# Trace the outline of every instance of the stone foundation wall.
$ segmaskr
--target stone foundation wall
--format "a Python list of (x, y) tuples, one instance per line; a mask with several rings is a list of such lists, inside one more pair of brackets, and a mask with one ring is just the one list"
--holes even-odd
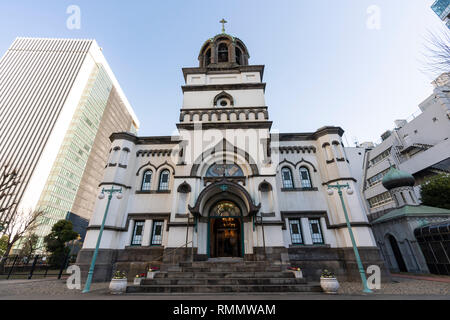
[[(117, 259), (117, 254), (119, 250), (109, 249), (99, 249), (97, 257), (93, 277), (93, 282), (101, 282), (110, 281), (112, 277), (113, 271), (113, 265)], [(84, 282), (86, 280), (94, 251), (94, 249), (81, 249), (77, 257), (76, 264), (80, 267), (81, 271), (81, 276)]]
[[(343, 281), (359, 281), (361, 280), (354, 253), (353, 248), (332, 248), (327, 246), (319, 247), (314, 247), (301, 246), (297, 247), (289, 247), (288, 252), (291, 265), (301, 267), (304, 275), (308, 280), (317, 281), (320, 277), (322, 270), (326, 269), (333, 272), (337, 277)], [(358, 249), (365, 271), (369, 265), (378, 265), (381, 270), (381, 278), (382, 282), (389, 282), (391, 278), (388, 270), (385, 266), (385, 264), (377, 247), (360, 247)]]
[[(245, 255), (244, 260), (251, 261), (269, 261), (272, 265), (291, 266), (297, 266), (301, 268), (305, 277), (310, 281), (318, 281), (324, 268), (334, 272), (340, 281), (360, 281), (360, 275), (358, 270), (353, 248), (332, 248), (328, 246), (296, 246), (291, 248), (279, 247), (255, 247), (253, 254)], [(127, 274), (130, 281), (138, 274), (146, 271), (148, 267), (159, 267), (164, 270), (181, 262), (190, 262), (192, 253), (191, 248), (175, 249), (159, 247), (129, 247), (122, 250), (112, 250), (100, 249), (98, 255), (93, 280), (95, 282), (110, 281), (114, 271), (119, 270)], [(369, 265), (378, 265), (381, 269), (382, 282), (390, 282), (390, 274), (386, 267), (377, 247), (360, 247), (359, 252), (365, 271)], [(80, 266), (83, 279), (86, 279), (94, 249), (82, 249), (79, 254), (76, 263)], [(198, 253), (194, 247), (194, 261), (207, 261), (207, 256)]]

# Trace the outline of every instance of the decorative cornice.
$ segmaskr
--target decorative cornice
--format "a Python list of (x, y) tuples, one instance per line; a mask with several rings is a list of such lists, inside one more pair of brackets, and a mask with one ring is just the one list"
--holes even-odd
[(181, 142), (180, 137), (176, 136), (157, 136), (139, 137), (133, 134), (126, 132), (118, 132), (110, 135), (110, 141), (112, 142), (116, 140), (126, 140), (134, 143), (135, 144), (177, 144)]
[(199, 112), (223, 110), (247, 110), (262, 109), (267, 110), (268, 108), (268, 106), (250, 106), (248, 107), (227, 107), (223, 108), (221, 107), (201, 108), (183, 108), (179, 110), (182, 112)]
[(165, 157), (166, 156), (170, 156), (177, 153), (177, 150), (171, 149), (155, 149), (151, 150), (139, 150), (135, 153), (137, 157), (142, 156), (161, 156)]
[(224, 84), (202, 85), (190, 85), (182, 86), (182, 91), (183, 93), (187, 92), (200, 91), (212, 91), (235, 90), (243, 90), (260, 89), (265, 90), (266, 86), (266, 83), (262, 83), (258, 82), (256, 83), (246, 83), (228, 84)]
[(313, 187), (311, 188), (281, 188), (281, 191), (284, 192), (297, 192), (314, 191), (318, 191), (318, 189), (317, 187)]
[(319, 129), (315, 132), (297, 133), (279, 133), (279, 141), (297, 141), (316, 140), (322, 136), (324, 135), (333, 134), (337, 134), (340, 136), (342, 136), (344, 132), (343, 128), (330, 126), (326, 126)]
[[(370, 223), (366, 222), (350, 222), (351, 227), (370, 227), (371, 225)], [(347, 224), (345, 223), (330, 225), (327, 222), (327, 228), (330, 229), (340, 229), (347, 228)]]
[[(170, 213), (132, 213), (128, 214), (126, 222), (124, 227), (110, 226), (104, 226), (104, 230), (114, 231), (121, 232), (127, 232), (129, 227), (130, 221), (130, 220), (134, 219), (135, 220), (139, 219), (142, 220), (156, 219), (161, 220), (169, 220), (170, 216)], [(99, 230), (101, 226), (99, 225), (91, 225), (87, 227), (87, 230)]]
[(197, 176), (174, 176), (174, 179), (200, 179), (203, 177)]
[(184, 79), (186, 82), (187, 80), (187, 75), (190, 74), (227, 74), (231, 73), (254, 72), (259, 72), (262, 80), (263, 78), (264, 70), (265, 66), (263, 65), (248, 65), (244, 66), (236, 66), (236, 67), (219, 70), (215, 70), (210, 68), (206, 68), (192, 67), (182, 68)]
[(272, 125), (272, 121), (238, 121), (234, 122), (210, 122), (188, 123), (178, 123), (177, 126), (178, 129), (193, 130), (197, 128), (195, 127), (200, 125), (202, 130), (211, 129), (240, 129), (238, 128), (247, 129), (271, 129)]
[(148, 190), (144, 191), (140, 190), (138, 190), (134, 192), (136, 193), (134, 194), (170, 194), (171, 192), (171, 190)]
[(283, 226), (284, 224), (284, 222), (282, 221), (269, 221), (263, 220), (262, 222), (259, 220), (255, 222), (255, 225), (260, 225), (277, 226)]
[(277, 147), (272, 147), (272, 151), (275, 153), (279, 152), (280, 154), (287, 153), (285, 154), (294, 153), (301, 153), (299, 152), (305, 153), (309, 153), (313, 152), (314, 153), (316, 152), (316, 148), (313, 146), (281, 146)]
[(154, 213), (129, 213), (128, 215), (128, 219), (136, 219), (134, 220), (141, 219), (147, 220), (151, 219), (155, 220), (156, 219), (161, 219), (165, 220), (169, 219), (170, 215), (170, 212), (158, 212)]

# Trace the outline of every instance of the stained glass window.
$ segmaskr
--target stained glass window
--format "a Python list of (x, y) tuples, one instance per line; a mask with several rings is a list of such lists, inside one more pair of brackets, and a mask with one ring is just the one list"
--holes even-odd
[(168, 170), (163, 170), (160, 175), (159, 190), (169, 190), (169, 181), (170, 171)]
[(224, 176), (229, 177), (240, 177), (244, 176), (242, 169), (239, 166), (235, 164), (212, 164), (208, 169), (206, 173), (206, 177), (220, 177)]
[(312, 186), (309, 171), (306, 167), (302, 167), (300, 168), (300, 172), (301, 184), (302, 188), (311, 188)]
[(149, 191), (151, 187), (151, 184), (152, 172), (153, 171), (149, 170), (144, 173), (142, 183), (141, 190), (144, 191)]
[(303, 241), (301, 229), (300, 219), (289, 219), (289, 220), (291, 235), (292, 244), (303, 244)]
[(293, 186), (292, 174), (290, 169), (286, 167), (285, 167), (283, 168), (282, 169), (282, 174), (283, 188), (290, 189), (291, 189), (295, 186)]
[(222, 201), (215, 205), (210, 214), (212, 216), (222, 217), (235, 216), (241, 216), (241, 211), (233, 202), (227, 201)]
[(132, 240), (131, 245), (136, 246), (140, 246), (142, 242), (143, 231), (145, 222), (143, 221), (135, 221)]
[(162, 243), (162, 234), (164, 221), (154, 221), (153, 224), (152, 238), (151, 245), (161, 245)]
[(313, 244), (322, 244), (324, 243), (320, 225), (320, 220), (318, 219), (309, 219), (309, 222), (312, 240)]

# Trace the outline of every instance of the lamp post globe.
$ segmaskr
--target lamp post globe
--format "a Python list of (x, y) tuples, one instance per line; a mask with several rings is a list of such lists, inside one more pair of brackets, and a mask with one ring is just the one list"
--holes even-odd
[(352, 195), (354, 193), (353, 189), (349, 188), (348, 188), (346, 192), (347, 192), (348, 195)]
[(119, 198), (119, 200), (123, 198), (123, 195), (120, 193), (119, 192), (116, 196), (118, 200)]
[(105, 198), (105, 197), (104, 193), (100, 193), (102, 194), (99, 194), (98, 198), (101, 200)]
[(328, 195), (332, 196), (334, 193), (335, 192), (331, 189), (328, 189), (327, 191)]

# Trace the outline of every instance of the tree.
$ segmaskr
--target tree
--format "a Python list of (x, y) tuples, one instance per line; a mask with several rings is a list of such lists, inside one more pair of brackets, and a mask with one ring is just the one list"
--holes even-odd
[(39, 237), (35, 234), (31, 234), (25, 238), (22, 244), (22, 247), (20, 251), (19, 255), (24, 256), (30, 257), (33, 256), (36, 250), (38, 245)]
[(3, 255), (6, 250), (8, 242), (8, 237), (5, 235), (4, 235), (0, 237), (0, 256), (4, 256)]
[(443, 26), (441, 31), (430, 32), (425, 40), (425, 50), (424, 57), (425, 55), (424, 69), (425, 73), (429, 74), (433, 79), (437, 78), (440, 74), (445, 73), (450, 71), (450, 30), (445, 26)]
[(28, 212), (19, 212), (15, 211), (10, 218), (5, 230), (2, 231), (7, 238), (7, 244), (5, 252), (3, 253), (1, 261), (3, 262), (5, 258), (9, 255), (12, 248), (17, 241), (22, 238), (27, 234), (31, 234), (39, 227), (40, 223), (40, 217), (42, 217), (44, 213), (43, 211), (30, 211)]
[(50, 254), (49, 260), (49, 264), (56, 266), (60, 266), (63, 260), (68, 254), (70, 252), (70, 248), (66, 247), (66, 242), (77, 239), (78, 235), (73, 229), (72, 221), (65, 220), (61, 220), (56, 223), (53, 226), (50, 233), (44, 238), (44, 242), (47, 250)]
[(423, 204), (429, 206), (437, 207), (441, 208), (450, 209), (450, 174), (440, 174), (432, 177), (427, 180), (421, 187), (421, 199)]
[(6, 229), (10, 219), (9, 213), (17, 203), (8, 201), (8, 199), (14, 195), (15, 186), (17, 186), (20, 182), (20, 178), (18, 172), (14, 169), (10, 169), (8, 165), (4, 165), (4, 166), (0, 168), (0, 231)]

